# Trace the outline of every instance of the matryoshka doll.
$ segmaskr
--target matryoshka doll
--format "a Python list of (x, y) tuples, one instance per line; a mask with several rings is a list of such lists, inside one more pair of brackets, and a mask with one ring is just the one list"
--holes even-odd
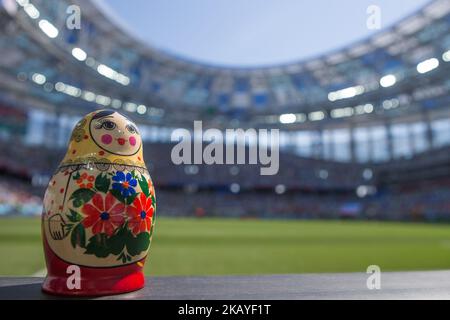
[(110, 110), (100, 110), (89, 114), (76, 124), (72, 134), (67, 153), (50, 181), (44, 197), (44, 208), (42, 218), (42, 234), (48, 274), (43, 284), (43, 291), (54, 294), (90, 296), (114, 294), (132, 291), (142, 288), (144, 284), (143, 267), (149, 248), (154, 227), (156, 206), (154, 189), (150, 176), (143, 160), (142, 141), (136, 125), (118, 112)]

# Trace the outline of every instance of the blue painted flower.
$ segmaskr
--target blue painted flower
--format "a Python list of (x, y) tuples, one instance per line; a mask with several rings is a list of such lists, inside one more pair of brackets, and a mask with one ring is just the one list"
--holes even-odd
[(136, 193), (135, 189), (133, 188), (137, 186), (137, 180), (133, 178), (132, 174), (127, 172), (126, 176), (123, 171), (117, 171), (115, 175), (112, 178), (113, 182), (112, 187), (114, 190), (118, 190), (121, 194), (125, 198)]

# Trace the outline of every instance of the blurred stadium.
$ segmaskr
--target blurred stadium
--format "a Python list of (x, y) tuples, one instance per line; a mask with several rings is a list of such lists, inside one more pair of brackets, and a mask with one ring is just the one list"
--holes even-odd
[[(450, 40), (450, 0), (432, 1), (421, 10), (371, 37), (334, 52), (299, 62), (260, 68), (233, 68), (214, 66), (187, 60), (150, 47), (133, 38), (92, 1), (33, 0), (2, 0), (0, 11), (0, 216), (39, 216), (42, 208), (42, 196), (49, 179), (63, 156), (72, 128), (82, 115), (99, 108), (118, 109), (138, 124), (145, 143), (144, 154), (156, 187), (159, 217), (208, 217), (286, 219), (336, 219), (440, 222), (450, 222)], [(174, 165), (169, 157), (172, 149), (171, 133), (178, 128), (192, 129), (193, 121), (202, 119), (204, 128), (280, 128), (280, 170), (276, 176), (260, 176), (258, 165)], [(81, 31), (66, 28), (66, 8), (76, 3), (82, 8)], [(289, 269), (270, 269), (259, 271), (351, 271), (357, 267), (331, 269), (296, 265)], [(408, 265), (414, 268), (450, 267), (450, 261), (441, 254), (439, 263)], [(407, 262), (391, 266), (398, 269), (408, 268)], [(237, 268), (227, 272), (251, 272)], [(450, 241), (441, 233), (439, 241)], [(175, 223), (169, 219), (160, 225)]]

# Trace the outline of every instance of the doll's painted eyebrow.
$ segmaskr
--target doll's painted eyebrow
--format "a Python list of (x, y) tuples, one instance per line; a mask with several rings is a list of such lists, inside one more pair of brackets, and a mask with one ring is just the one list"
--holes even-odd
[(113, 118), (113, 116), (111, 115), (108, 115), (101, 117), (95, 120), (98, 120), (108, 118)]

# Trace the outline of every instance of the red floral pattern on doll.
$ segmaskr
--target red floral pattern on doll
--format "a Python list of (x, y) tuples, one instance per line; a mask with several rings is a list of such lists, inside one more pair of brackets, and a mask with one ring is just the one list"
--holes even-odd
[(87, 203), (82, 208), (82, 212), (87, 216), (82, 221), (83, 226), (86, 228), (92, 227), (92, 234), (106, 233), (109, 237), (114, 234), (115, 228), (123, 224), (125, 219), (123, 214), (125, 210), (125, 205), (122, 203), (116, 203), (117, 201), (115, 197), (109, 192), (103, 200), (102, 196), (97, 192), (92, 199), (92, 203)]
[(77, 181), (77, 185), (78, 184), (80, 188), (87, 188), (89, 189), (93, 188), (93, 183), (95, 179), (96, 178), (92, 175), (88, 175), (87, 173), (83, 173)]
[(129, 218), (128, 225), (129, 228), (135, 235), (141, 232), (150, 231), (153, 217), (154, 209), (152, 205), (152, 197), (147, 197), (141, 192), (140, 196), (135, 198), (133, 202), (133, 206), (127, 206), (127, 214)]

